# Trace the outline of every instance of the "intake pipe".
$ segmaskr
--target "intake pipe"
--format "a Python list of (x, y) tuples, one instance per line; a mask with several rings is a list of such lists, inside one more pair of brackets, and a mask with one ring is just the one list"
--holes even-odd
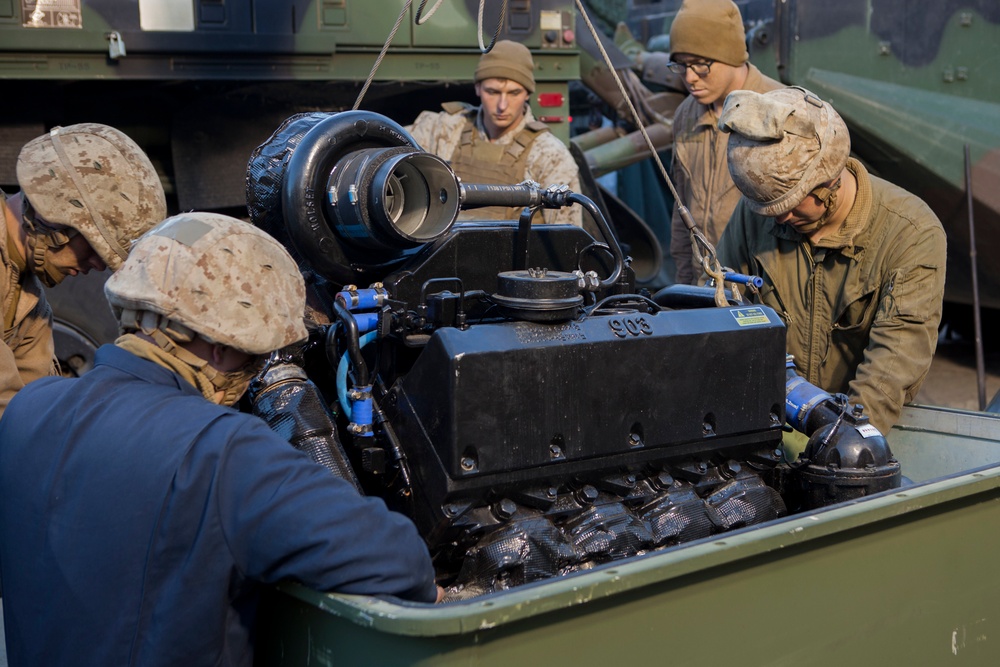
[(286, 439), (295, 448), (305, 452), (316, 462), (322, 465), (335, 475), (351, 483), (363, 495), (359, 481), (340, 442), (335, 425), (315, 385), (309, 380), (301, 367), (292, 363), (280, 362), (270, 367), (251, 385), (250, 394), (253, 414), (261, 418), (277, 433)]
[(793, 358), (786, 358), (786, 419), (790, 426), (810, 437), (805, 450), (793, 465), (801, 482), (805, 509), (814, 509), (843, 501), (855, 499), (899, 487), (902, 479), (900, 464), (894, 457), (884, 436), (869, 420), (860, 404), (850, 405), (845, 394), (832, 395), (813, 385), (797, 374)]

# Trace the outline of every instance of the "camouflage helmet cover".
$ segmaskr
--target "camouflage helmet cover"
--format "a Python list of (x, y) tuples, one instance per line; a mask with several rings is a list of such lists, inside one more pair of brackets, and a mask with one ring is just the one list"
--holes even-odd
[(63, 127), (56, 127), (48, 134), (36, 138), (23, 147), (17, 159), (16, 174), (19, 185), (38, 215), (49, 223), (71, 227), (81, 233), (106, 264), (113, 270), (118, 268), (128, 253), (130, 243), (166, 217), (165, 195), (160, 180), (148, 157), (134, 141), (117, 129), (97, 123), (84, 123)]
[(187, 327), (209, 340), (254, 355), (268, 353), (304, 339), (307, 335), (304, 323), (305, 303), (304, 282), (295, 262), (278, 242), (261, 230), (245, 222), (220, 214), (189, 212), (168, 218), (138, 240), (121, 268), (110, 277), (105, 286), (105, 293), (114, 310), (150, 311)]
[(727, 151), (729, 172), (735, 184), (744, 196), (750, 209), (762, 215), (777, 216), (792, 210), (819, 186), (837, 178), (846, 166), (850, 151), (850, 137), (845, 123), (832, 107), (807, 90), (796, 86), (774, 90), (763, 94), (747, 90), (735, 91), (727, 96), (719, 122), (719, 129), (730, 133)]

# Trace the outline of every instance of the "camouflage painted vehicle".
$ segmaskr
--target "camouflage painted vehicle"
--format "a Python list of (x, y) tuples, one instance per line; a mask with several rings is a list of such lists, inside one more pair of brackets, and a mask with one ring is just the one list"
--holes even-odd
[[(973, 302), (970, 260), (970, 214), (974, 219), (976, 246), (985, 249), (1000, 247), (1000, 82), (993, 68), (1000, 39), (1000, 5), (989, 0), (950, 0), (915, 2), (904, 0), (847, 0), (839, 3), (820, 0), (737, 0), (748, 27), (747, 36), (751, 59), (763, 72), (787, 84), (806, 87), (833, 104), (850, 127), (853, 152), (875, 173), (919, 195), (931, 206), (946, 228), (950, 245), (946, 300), (967, 303)], [(641, 40), (665, 48), (664, 40), (680, 1), (652, 2), (634, 0), (625, 19)], [(982, 305), (1000, 308), (1000, 274), (994, 262), (981, 261), (978, 273)], [(966, 146), (970, 155), (972, 206), (967, 203)]]

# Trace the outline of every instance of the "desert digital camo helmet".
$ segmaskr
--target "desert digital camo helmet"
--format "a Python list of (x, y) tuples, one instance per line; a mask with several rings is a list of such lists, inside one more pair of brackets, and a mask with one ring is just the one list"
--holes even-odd
[(820, 187), (837, 179), (846, 165), (850, 154), (850, 140), (847, 126), (831, 105), (807, 90), (797, 87), (787, 87), (762, 94), (746, 90), (735, 91), (727, 97), (719, 122), (719, 129), (730, 133), (727, 150), (729, 170), (735, 184), (744, 196), (750, 209), (762, 215), (777, 216), (792, 210), (809, 195), (813, 194), (825, 201), (834, 196), (836, 187), (824, 188)]
[[(131, 242), (166, 217), (165, 195), (160, 180), (148, 157), (134, 141), (117, 129), (97, 123), (83, 123), (58, 128), (25, 144), (18, 156), (16, 170), (18, 183), (36, 216), (50, 225), (68, 227), (82, 234), (108, 267), (116, 271), (128, 254)], [(36, 236), (49, 230), (38, 229), (33, 220), (26, 220), (29, 232)]]
[(296, 263), (278, 242), (261, 230), (247, 223), (221, 214), (190, 212), (169, 217), (138, 240), (122, 267), (108, 279), (104, 289), (113, 309), (125, 326), (128, 312), (134, 320), (136, 314), (151, 313), (159, 316), (158, 329), (167, 332), (187, 329), (214, 343), (222, 344), (252, 355), (263, 355), (304, 339), (308, 336), (304, 324), (305, 300), (304, 283)]

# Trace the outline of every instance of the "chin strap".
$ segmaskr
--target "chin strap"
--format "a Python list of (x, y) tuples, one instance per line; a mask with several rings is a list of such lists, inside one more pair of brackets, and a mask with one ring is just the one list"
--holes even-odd
[[(207, 400), (229, 406), (234, 405), (246, 391), (252, 378), (260, 371), (264, 357), (256, 357), (249, 363), (235, 371), (221, 371), (211, 366), (208, 361), (194, 354), (179, 344), (193, 341), (198, 334), (188, 327), (150, 311), (138, 311), (125, 308), (119, 318), (122, 331), (139, 331), (153, 339), (152, 343), (127, 332), (116, 341), (116, 345), (174, 371), (198, 389)], [(220, 400), (216, 400), (218, 392), (224, 393)]]
[(36, 274), (46, 287), (53, 287), (61, 282), (66, 276), (53, 265), (47, 258), (47, 251), (51, 249), (55, 250), (68, 244), (72, 238), (78, 234), (77, 230), (67, 227), (55, 227), (48, 225), (37, 219), (29, 200), (22, 196), (22, 208), (21, 212), (22, 226), (26, 234), (26, 251), (25, 266), (29, 268)]
[(830, 186), (822, 185), (813, 190), (810, 194), (818, 199), (826, 206), (826, 210), (819, 219), (807, 226), (800, 225), (797, 229), (801, 233), (810, 234), (823, 227), (828, 224), (836, 210), (837, 198), (837, 192), (841, 186), (841, 178), (838, 177)]

